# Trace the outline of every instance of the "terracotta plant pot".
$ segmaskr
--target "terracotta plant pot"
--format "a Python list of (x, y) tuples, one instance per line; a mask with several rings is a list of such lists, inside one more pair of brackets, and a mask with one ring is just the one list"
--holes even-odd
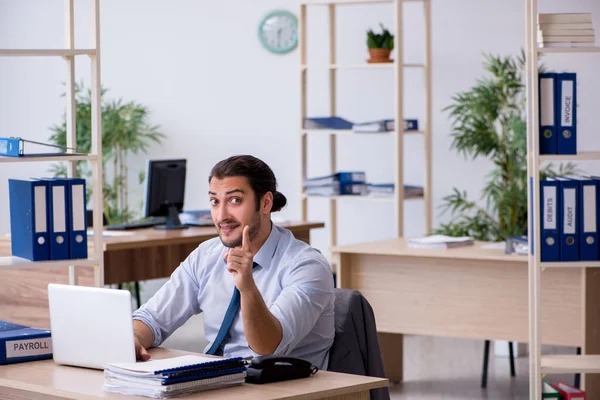
[(368, 48), (370, 57), (370, 59), (366, 61), (369, 63), (388, 63), (393, 61), (390, 58), (390, 56), (392, 49), (378, 48)]

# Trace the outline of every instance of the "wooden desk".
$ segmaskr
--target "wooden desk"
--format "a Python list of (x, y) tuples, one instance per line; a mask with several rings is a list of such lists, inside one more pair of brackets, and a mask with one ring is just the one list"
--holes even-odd
[[(52, 359), (25, 363), (0, 366), (0, 398), (8, 400), (42, 400), (75, 399), (80, 400), (109, 399), (132, 400), (149, 398), (105, 392), (102, 388), (104, 380), (103, 371), (84, 368), (56, 365)], [(369, 389), (387, 386), (387, 379), (320, 371), (308, 378), (262, 385), (244, 384), (239, 386), (202, 392), (181, 397), (183, 399), (243, 399), (247, 400), (292, 399), (369, 400)], [(172, 357), (193, 353), (157, 348), (150, 351), (154, 359)]]
[[(109, 237), (104, 238), (105, 276), (105, 284), (114, 284), (168, 277), (190, 253), (201, 243), (217, 236), (216, 227), (196, 227), (183, 230), (164, 231), (152, 229), (135, 230), (131, 236)], [(30, 270), (24, 269), (4, 270), (0, 269), (0, 315), (2, 319), (31, 326), (49, 328), (47, 284), (51, 282), (58, 283), (68, 283), (68, 267), (59, 268)], [(321, 228), (325, 224), (318, 222), (292, 222), (277, 225), (288, 228), (297, 239), (310, 243), (310, 229)], [(93, 272), (91, 267), (79, 267), (79, 285), (93, 286)], [(10, 256), (10, 240), (4, 236), (0, 241), (0, 256)], [(90, 254), (93, 250), (93, 243), (90, 239)]]
[[(391, 240), (336, 247), (332, 249), (337, 266), (338, 286), (360, 290), (374, 309), (388, 376), (392, 381), (402, 381), (402, 334), (447, 336), (466, 338), (528, 342), (528, 265), (526, 256), (507, 255), (501, 250), (482, 249), (483, 243), (477, 243), (473, 246), (453, 249), (409, 249), (403, 239)], [(541, 309), (542, 313), (542, 342), (548, 344), (582, 347), (583, 354), (600, 354), (600, 274), (596, 268), (547, 268), (542, 275)], [(588, 375), (586, 384), (587, 390), (600, 395), (600, 382), (597, 375)]]

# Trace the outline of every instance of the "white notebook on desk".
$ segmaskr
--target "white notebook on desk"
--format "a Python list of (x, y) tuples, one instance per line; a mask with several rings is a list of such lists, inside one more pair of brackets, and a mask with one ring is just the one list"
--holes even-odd
[(443, 235), (432, 235), (428, 236), (419, 238), (408, 238), (407, 243), (408, 247), (415, 248), (430, 248), (434, 249), (441, 248), (452, 248), (473, 245), (474, 241), (472, 237), (454, 237)]
[(186, 356), (132, 363), (119, 363), (107, 364), (104, 373), (105, 381), (103, 387), (105, 391), (156, 398), (168, 398), (196, 392), (217, 389), (241, 384), (245, 381), (246, 371), (244, 364), (240, 358), (220, 359), (191, 355)]

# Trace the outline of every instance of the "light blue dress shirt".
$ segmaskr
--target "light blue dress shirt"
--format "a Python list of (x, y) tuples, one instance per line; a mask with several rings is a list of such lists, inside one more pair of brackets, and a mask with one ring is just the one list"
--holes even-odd
[[(283, 338), (273, 354), (291, 356), (307, 360), (323, 370), (327, 369), (330, 348), (334, 338), (334, 306), (333, 279), (330, 267), (326, 259), (320, 252), (294, 237), (290, 231), (272, 224), (271, 234), (253, 259), (259, 265), (254, 268), (253, 275), (255, 283), (271, 313), (281, 322)], [(218, 237), (203, 243), (188, 256), (173, 273), (170, 278), (152, 298), (133, 313), (133, 318), (142, 321), (151, 328), (153, 336), (153, 347), (158, 346), (193, 315), (203, 312), (205, 334), (210, 343), (204, 351), (208, 349), (216, 337), (233, 293), (234, 283), (232, 274), (228, 272), (223, 257), (227, 249)], [(244, 335), (241, 308), (234, 320), (222, 350), (225, 357), (243, 357), (259, 355), (250, 348)]]

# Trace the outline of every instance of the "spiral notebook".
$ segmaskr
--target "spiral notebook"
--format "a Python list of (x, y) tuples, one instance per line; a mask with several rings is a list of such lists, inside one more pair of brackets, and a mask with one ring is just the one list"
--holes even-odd
[(133, 395), (137, 395), (156, 398), (167, 398), (200, 391), (217, 389), (241, 384), (245, 381), (246, 369), (244, 360), (240, 357), (234, 358), (220, 359), (191, 355), (133, 363), (119, 363), (107, 364), (104, 371), (105, 382), (103, 387), (105, 391)]

